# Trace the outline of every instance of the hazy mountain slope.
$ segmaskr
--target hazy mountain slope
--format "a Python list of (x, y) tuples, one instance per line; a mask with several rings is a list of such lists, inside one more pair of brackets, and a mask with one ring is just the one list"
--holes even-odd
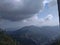
[(20, 41), (20, 43), (22, 43), (24, 45), (30, 45), (28, 44), (33, 45), (41, 45), (39, 44), (44, 45), (44, 44), (48, 45), (48, 43), (50, 43), (54, 41), (54, 40), (58, 38), (59, 32), (60, 32), (58, 26), (56, 26), (52, 27), (54, 26), (50, 27), (46, 26), (48, 27), (41, 27), (31, 26), (27, 26), (25, 27), (24, 27), (18, 30), (11, 33), (12, 35), (11, 36), (18, 41)]

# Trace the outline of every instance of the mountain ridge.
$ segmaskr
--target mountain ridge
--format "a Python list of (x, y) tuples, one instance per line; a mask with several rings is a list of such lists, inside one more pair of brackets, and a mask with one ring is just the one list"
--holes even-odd
[[(46, 44), (51, 43), (53, 39), (53, 42), (58, 36), (59, 32), (58, 28), (60, 28), (58, 26), (50, 27), (46, 26), (48, 27), (41, 27), (31, 26), (28, 26), (24, 27), (15, 31), (12, 32), (11, 36), (18, 41), (22, 42), (20, 43), (25, 43), (23, 45), (25, 44), (28, 45), (30, 44), (27, 44), (27, 42), (35, 45), (35, 44), (39, 45), (42, 44), (40, 45), (44, 44), (42, 45)], [(25, 40), (26, 40), (26, 41), (25, 42)], [(30, 41), (32, 42), (29, 42)], [(33, 42), (34, 42), (34, 43), (33, 44)]]

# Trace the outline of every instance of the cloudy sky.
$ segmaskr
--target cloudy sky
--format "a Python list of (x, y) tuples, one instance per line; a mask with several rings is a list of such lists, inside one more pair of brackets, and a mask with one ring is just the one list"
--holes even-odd
[(8, 28), (21, 28), (21, 27), (33, 25), (41, 27), (42, 26), (55, 26), (59, 25), (59, 20), (58, 13), (57, 0), (0, 0), (0, 28), (5, 28), (3, 29)]

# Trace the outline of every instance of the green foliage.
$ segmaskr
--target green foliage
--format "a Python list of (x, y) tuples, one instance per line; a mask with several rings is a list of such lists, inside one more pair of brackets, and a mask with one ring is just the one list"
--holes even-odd
[(19, 44), (15, 41), (3, 31), (2, 30), (1, 28), (0, 30), (0, 45), (17, 45)]

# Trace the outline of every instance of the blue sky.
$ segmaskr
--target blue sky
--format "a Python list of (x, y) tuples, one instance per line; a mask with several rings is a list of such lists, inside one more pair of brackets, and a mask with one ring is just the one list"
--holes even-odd
[(59, 18), (58, 9), (57, 5), (56, 5), (52, 7), (48, 7), (48, 5), (46, 5), (43, 11), (39, 14), (39, 18), (43, 18), (49, 14), (52, 14), (53, 17), (52, 22), (54, 20), (58, 23), (59, 22)]

